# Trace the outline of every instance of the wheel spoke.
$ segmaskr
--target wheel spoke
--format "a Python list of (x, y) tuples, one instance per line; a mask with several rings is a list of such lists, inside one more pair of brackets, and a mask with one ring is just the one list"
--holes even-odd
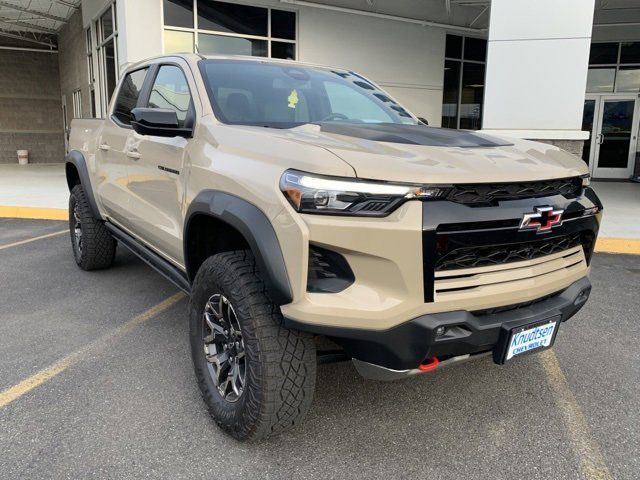
[(206, 303), (203, 315), (203, 331), (202, 336), (206, 360), (209, 364), (209, 370), (211, 377), (221, 396), (229, 402), (236, 402), (243, 393), (246, 380), (245, 349), (241, 328), (233, 306), (229, 300), (222, 294), (213, 294)]

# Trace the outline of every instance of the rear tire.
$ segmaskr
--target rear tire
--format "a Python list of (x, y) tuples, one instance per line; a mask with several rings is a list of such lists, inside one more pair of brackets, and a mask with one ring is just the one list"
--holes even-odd
[(77, 185), (72, 189), (69, 204), (69, 225), (73, 252), (75, 261), (80, 268), (87, 271), (111, 267), (115, 257), (117, 243), (102, 221), (94, 217), (82, 185)]
[[(283, 326), (279, 307), (269, 298), (264, 283), (259, 277), (253, 255), (248, 251), (237, 251), (218, 254), (205, 260), (195, 279), (190, 304), (190, 338), (195, 374), (205, 402), (212, 417), (224, 431), (240, 441), (262, 439), (301, 422), (311, 406), (315, 386), (316, 370), (315, 344), (312, 336)], [(230, 357), (226, 366), (221, 361)]]

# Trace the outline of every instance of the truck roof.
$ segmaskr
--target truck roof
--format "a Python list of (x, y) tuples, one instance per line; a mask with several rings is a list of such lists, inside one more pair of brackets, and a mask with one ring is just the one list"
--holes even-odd
[(155, 56), (144, 60), (127, 65), (125, 71), (142, 66), (154, 61), (165, 58), (182, 58), (190, 62), (196, 62), (200, 60), (239, 60), (264, 63), (284, 64), (298, 67), (302, 66), (343, 71), (349, 71), (344, 68), (299, 61), (273, 58), (236, 55), (206, 55), (187, 52), (182, 53), (175, 53)]

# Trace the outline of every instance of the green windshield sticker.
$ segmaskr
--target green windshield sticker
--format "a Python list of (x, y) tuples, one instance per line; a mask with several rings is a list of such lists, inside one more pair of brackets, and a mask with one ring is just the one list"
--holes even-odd
[(294, 109), (295, 109), (299, 101), (298, 92), (294, 89), (288, 97), (288, 107)]

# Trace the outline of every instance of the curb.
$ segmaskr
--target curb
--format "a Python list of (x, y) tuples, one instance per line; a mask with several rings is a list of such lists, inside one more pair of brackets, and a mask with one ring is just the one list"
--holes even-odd
[[(36, 219), (45, 220), (68, 220), (68, 213), (67, 209), (48, 208), (7, 206), (0, 206), (0, 218)], [(610, 238), (598, 238), (595, 249), (596, 252), (603, 253), (625, 254), (640, 255), (640, 239)]]
[(0, 206), (0, 218), (36, 219), (45, 220), (68, 220), (68, 211), (65, 209), (31, 207), (13, 206)]

